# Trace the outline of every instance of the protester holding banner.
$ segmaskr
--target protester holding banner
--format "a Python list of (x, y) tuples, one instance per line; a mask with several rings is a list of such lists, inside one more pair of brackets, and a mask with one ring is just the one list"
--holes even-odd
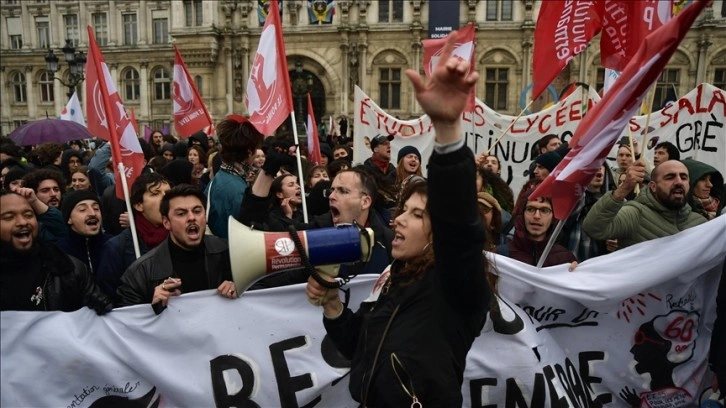
[(640, 159), (628, 168), (625, 181), (612, 192), (607, 193), (597, 201), (583, 221), (583, 230), (594, 239), (618, 239), (618, 247), (622, 248), (652, 239), (668, 236), (706, 222), (705, 218), (693, 211), (687, 201), (687, 195), (689, 191), (689, 175), (687, 167), (679, 161), (672, 160), (662, 163), (653, 170), (649, 184), (634, 200), (624, 202), (625, 197), (633, 191), (636, 185), (642, 183), (646, 175), (645, 164)]
[(35, 213), (27, 199), (18, 193), (2, 190), (0, 194), (0, 210), (2, 214), (0, 224), (0, 310), (47, 311), (74, 311), (86, 306), (94, 310), (101, 316), (112, 309), (110, 299), (102, 294), (94, 284), (92, 276), (80, 261), (67, 255), (55, 246), (38, 238), (39, 226)]
[(164, 228), (169, 231), (169, 237), (158, 246), (134, 262), (121, 277), (122, 284), (118, 290), (119, 299), (118, 306), (123, 306), (150, 303), (157, 314), (161, 313), (166, 307), (170, 298), (181, 294), (216, 288), (220, 296), (236, 299), (237, 295), (232, 278), (228, 245), (226, 240), (205, 233), (206, 226), (205, 197), (200, 188), (189, 185), (179, 185), (168, 191), (161, 200), (160, 209)]
[(324, 308), (324, 323), (328, 334), (341, 352), (352, 360), (349, 388), (352, 396), (364, 406), (462, 406), (461, 386), (466, 355), (473, 341), (481, 331), (492, 295), (486, 279), (487, 265), (482, 253), (486, 234), (477, 206), (475, 188), (475, 167), (473, 153), (464, 144), (459, 118), (479, 74), (469, 71), (469, 61), (450, 58), (456, 37), (452, 32), (427, 86), (416, 71), (405, 71), (413, 84), (419, 104), (431, 118), (436, 130), (436, 149), (429, 162), (429, 182), (420, 181), (407, 184), (395, 223), (396, 237), (393, 244), (394, 263), (377, 285), (372, 296), (354, 313), (341, 302), (337, 290), (325, 289), (313, 279), (308, 279), (307, 294), (311, 301), (321, 301)]

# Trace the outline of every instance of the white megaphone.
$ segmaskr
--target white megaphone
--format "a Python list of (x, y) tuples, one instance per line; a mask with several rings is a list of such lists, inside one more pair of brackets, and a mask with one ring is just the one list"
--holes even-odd
[[(228, 221), (230, 262), (232, 275), (237, 291), (240, 295), (258, 280), (266, 275), (306, 266), (303, 257), (298, 251), (290, 232), (266, 232), (254, 230), (230, 217)], [(374, 234), (371, 228), (361, 228), (356, 225), (345, 225), (331, 228), (323, 228), (296, 232), (298, 239), (311, 266), (335, 265), (335, 268), (323, 268), (325, 274), (336, 277), (339, 264), (369, 260), (374, 245)]]

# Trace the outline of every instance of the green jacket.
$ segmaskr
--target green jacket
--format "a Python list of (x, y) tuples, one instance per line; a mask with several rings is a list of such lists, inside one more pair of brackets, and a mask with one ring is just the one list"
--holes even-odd
[(615, 201), (612, 196), (612, 192), (607, 193), (595, 203), (583, 221), (583, 230), (594, 239), (604, 240), (609, 239), (618, 239), (618, 246), (622, 248), (642, 242), (671, 235), (706, 222), (704, 217), (691, 211), (691, 207), (687, 204), (679, 210), (672, 210), (668, 209), (658, 202), (647, 186), (635, 200), (624, 202)]

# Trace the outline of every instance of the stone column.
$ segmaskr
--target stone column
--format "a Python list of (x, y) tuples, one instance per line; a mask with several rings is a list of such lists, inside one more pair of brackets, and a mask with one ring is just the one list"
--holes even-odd
[(139, 4), (138, 13), (138, 20), (139, 30), (138, 45), (144, 45), (148, 43), (153, 43), (149, 38), (148, 20), (149, 12), (146, 0), (140, 0)]
[[(60, 14), (56, 6), (56, 2), (52, 1), (50, 3), (49, 23), (50, 35), (50, 47), (53, 49), (62, 48), (65, 44), (65, 23), (63, 15)], [(62, 56), (60, 59), (63, 60)]]
[(139, 112), (142, 117), (150, 121), (149, 103), (150, 93), (148, 87), (149, 83), (148, 78), (148, 62), (142, 62), (140, 65), (139, 79), (140, 83), (140, 103)]
[(6, 68), (4, 66), (0, 68), (0, 84), (3, 84), (3, 92), (0, 92), (0, 117), (7, 118), (7, 122), (0, 123), (0, 131), (3, 135), (7, 135), (12, 129), (12, 125), (10, 103), (11, 98), (10, 95), (13, 91), (12, 87), (9, 83), (5, 72)]
[(21, 11), (20, 15), (22, 27), (23, 43), (22, 49), (28, 50), (34, 47), (33, 36), (32, 34), (34, 25), (33, 22), (33, 18), (30, 14), (27, 7), (27, 2), (21, 2)]
[[(531, 71), (532, 51), (533, 43), (531, 39), (528, 37), (522, 41), (522, 72), (521, 81), (518, 93), (521, 94), (529, 83), (531, 79)], [(526, 101), (527, 104), (531, 101)]]
[(107, 24), (108, 36), (108, 46), (115, 46), (123, 43), (122, 38), (122, 32), (118, 29), (120, 16), (117, 12), (115, 2), (114, 0), (110, 0), (108, 3)]
[(698, 41), (698, 51), (699, 49), (697, 65), (696, 82), (696, 86), (701, 83), (705, 82), (706, 72), (708, 65), (708, 48), (713, 44), (710, 40), (710, 36), (703, 33)]
[(28, 108), (28, 120), (35, 120), (37, 113), (37, 107), (34, 89), (33, 84), (34, 83), (33, 72), (34, 67), (30, 65), (25, 66), (26, 90), (26, 100)]
[(53, 81), (54, 99), (54, 108), (55, 110), (54, 115), (49, 112), (50, 117), (55, 117), (55, 115), (59, 115), (69, 99), (67, 95), (68, 88), (60, 83), (57, 79)]

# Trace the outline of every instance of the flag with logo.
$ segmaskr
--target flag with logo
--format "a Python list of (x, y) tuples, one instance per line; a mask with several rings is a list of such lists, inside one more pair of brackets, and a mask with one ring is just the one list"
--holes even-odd
[(261, 33), (260, 40), (252, 65), (247, 87), (245, 102), (249, 116), (249, 121), (265, 136), (272, 135), (275, 131), (288, 117), (293, 110), (292, 97), (282, 30), (278, 9), (278, 4), (276, 0), (271, 0), (269, 5), (270, 9), (264, 26)]
[(62, 111), (59, 117), (62, 120), (66, 120), (75, 122), (83, 126), (86, 126), (81, 107), (78, 97), (75, 91), (72, 96)]
[(689, 29), (708, 2), (702, 1), (687, 8), (679, 15), (645, 38), (638, 51), (625, 68), (611, 90), (595, 106), (578, 126), (570, 143), (571, 150), (539, 186), (534, 192), (532, 197), (552, 197), (554, 214), (558, 220), (566, 219), (583, 194), (587, 186), (604, 161), (629, 121), (639, 108), (647, 90), (657, 79)]
[[(476, 41), (475, 38), (475, 25), (471, 23), (457, 31), (458, 37), (451, 55), (470, 62), (470, 70), (474, 68), (475, 63), (474, 58), (474, 53)], [(426, 76), (430, 77), (434, 68), (438, 63), (441, 54), (448, 35), (444, 38), (428, 39), (422, 40), (424, 51), (424, 71)], [(473, 111), (475, 104), (475, 95), (473, 87), (468, 102), (464, 109), (468, 112)]]
[(671, 19), (673, 12), (673, 2), (669, 0), (659, 1), (612, 0), (603, 3), (601, 12), (603, 33), (600, 39), (601, 57), (601, 65), (621, 72), (627, 64), (634, 56), (646, 37)]
[(313, 165), (321, 165), (321, 157), (319, 137), (310, 94), (308, 92), (307, 97), (307, 121), (306, 126), (308, 153), (308, 159)]
[(308, 12), (311, 24), (331, 24), (335, 13), (335, 5), (334, 0), (308, 0), (307, 3)]
[[(127, 115), (118, 91), (96, 42), (93, 28), (88, 25), (89, 49), (86, 70), (87, 117), (89, 131), (96, 136), (109, 141), (111, 145), (112, 159), (115, 166), (120, 163), (124, 163), (127, 185), (131, 186), (144, 167), (144, 156), (136, 133), (130, 120)], [(116, 196), (122, 200), (125, 196), (119, 172), (115, 171)]]
[(211, 125), (212, 121), (205, 105), (189, 73), (182, 57), (176, 45), (174, 45), (175, 54), (173, 80), (173, 99), (174, 121), (176, 133), (183, 138), (188, 138), (193, 134)]
[(548, 86), (576, 55), (584, 51), (592, 38), (599, 33), (602, 27), (599, 14), (600, 2), (596, 0), (582, 1), (543, 1), (535, 28), (533, 58), (533, 77), (532, 100), (536, 100)]

